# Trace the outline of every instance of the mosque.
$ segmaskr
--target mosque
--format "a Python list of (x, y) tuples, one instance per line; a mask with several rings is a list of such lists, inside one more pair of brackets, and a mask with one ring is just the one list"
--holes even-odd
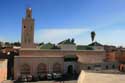
[[(67, 44), (67, 41), (63, 41), (59, 43), (58, 43), (57, 47), (59, 48), (51, 49), (53, 48), (48, 49), (44, 49), (36, 48), (35, 44), (34, 43), (34, 37), (35, 21), (32, 17), (32, 10), (31, 8), (27, 8), (26, 11), (26, 15), (22, 20), (22, 24), (21, 43), (21, 47), (20, 51), (19, 56), (15, 56), (14, 61), (14, 79), (16, 80), (22, 75), (30, 75), (34, 76), (45, 75), (49, 73), (55, 73), (68, 74), (72, 74), (72, 75), (76, 73), (79, 74), (81, 70), (93, 70), (97, 68), (103, 69), (112, 68), (112, 64), (113, 65), (114, 69), (117, 65), (115, 61), (111, 62), (106, 62), (105, 59), (106, 52), (105, 51), (103, 45), (99, 44), (96, 42), (92, 43), (94, 44), (86, 45), (77, 45), (73, 42), (75, 41), (69, 41)], [(50, 35), (51, 37), (51, 34)]]

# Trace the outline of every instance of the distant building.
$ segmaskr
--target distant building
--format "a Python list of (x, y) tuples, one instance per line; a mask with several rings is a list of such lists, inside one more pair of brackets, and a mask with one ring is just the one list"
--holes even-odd
[[(25, 75), (31, 75), (35, 77), (39, 77), (37, 76), (42, 75), (49, 73), (54, 73), (69, 74), (72, 76), (77, 73), (77, 74), (82, 70), (84, 69), (89, 70), (96, 69), (97, 67), (101, 69), (111, 69), (113, 64), (113, 68), (117, 68), (117, 63), (116, 61), (106, 62), (105, 60), (106, 56), (106, 52), (104, 49), (103, 45), (100, 44), (96, 42), (92, 44), (88, 45), (76, 45), (73, 41), (75, 40), (70, 41), (69, 39), (61, 42), (56, 46), (51, 44), (42, 45), (40, 48), (35, 48), (34, 41), (34, 26), (35, 22), (33, 18), (32, 17), (32, 10), (31, 8), (27, 8), (26, 11), (26, 15), (24, 19), (23, 17), (22, 24), (22, 31), (21, 44), (21, 48), (19, 54), (19, 56), (15, 56), (14, 63), (14, 79), (17, 80), (22, 76)], [(51, 37), (51, 34), (50, 35)]]
[(104, 51), (104, 46), (101, 44), (97, 42), (94, 42), (88, 45), (89, 46), (93, 47), (94, 50), (99, 50), (102, 51), (100, 50)]

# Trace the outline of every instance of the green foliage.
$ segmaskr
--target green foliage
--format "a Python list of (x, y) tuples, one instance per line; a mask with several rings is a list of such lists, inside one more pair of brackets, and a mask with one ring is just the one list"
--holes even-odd
[(74, 41), (74, 38), (72, 38), (71, 43), (74, 43), (75, 39)]
[(52, 48), (50, 49), (61, 49), (59, 47), (54, 44)]
[(69, 38), (65, 40), (60, 42), (60, 43), (57, 44), (74, 44), (75, 46), (75, 42), (74, 41), (76, 40), (72, 39), (74, 38), (70, 39)]
[(9, 42), (5, 42), (5, 45), (8, 46), (11, 44)]
[(12, 43), (8, 42), (5, 42), (5, 46), (8, 47), (17, 46), (21, 46), (21, 43), (19, 42), (10, 42)]
[(19, 42), (14, 42), (13, 45), (16, 46), (21, 46), (21, 43)]
[(60, 49), (60, 48), (56, 46), (57, 45), (50, 43), (46, 43), (48, 44), (44, 44), (40, 45), (40, 49)]
[(42, 42), (38, 44), (39, 46), (44, 45), (44, 42)]
[(40, 49), (49, 49), (53, 47), (53, 44), (49, 43), (45, 44), (44, 44), (40, 46)]

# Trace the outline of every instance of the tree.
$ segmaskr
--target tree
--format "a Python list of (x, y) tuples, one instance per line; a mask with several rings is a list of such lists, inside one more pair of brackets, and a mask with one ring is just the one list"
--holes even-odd
[(67, 45), (68, 44), (70, 43), (70, 39), (68, 38), (66, 41)]
[(54, 44), (53, 43), (53, 47), (50, 49), (61, 49), (59, 47)]
[(75, 42), (74, 38), (72, 38), (71, 43), (74, 44), (74, 40)]
[(2, 47), (2, 42), (0, 40), (0, 51)]
[(39, 43), (39, 46), (44, 45), (44, 42), (40, 42), (42, 43)]
[(21, 43), (19, 42), (14, 42), (13, 45), (16, 46), (21, 46)]
[(94, 40), (96, 35), (95, 31), (92, 31), (91, 34), (91, 39), (93, 43)]
[(9, 42), (5, 42), (5, 46), (7, 47), (11, 45), (10, 44)]

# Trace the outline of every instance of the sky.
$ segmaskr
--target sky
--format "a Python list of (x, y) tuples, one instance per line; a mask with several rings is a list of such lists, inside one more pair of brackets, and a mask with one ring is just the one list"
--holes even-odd
[(76, 43), (85, 45), (91, 43), (91, 37), (90, 35), (91, 31), (95, 31), (96, 33), (95, 41), (99, 42), (104, 45), (106, 44), (108, 45), (125, 46), (125, 37), (124, 39), (125, 33), (125, 0), (0, 0), (0, 41), (8, 41), (10, 42), (21, 41), (21, 36), (22, 18), (25, 17), (25, 11), (27, 7), (31, 7), (32, 9), (33, 17), (35, 20), (35, 42), (43, 42), (47, 43), (48, 42), (57, 43), (65, 39), (70, 38), (74, 38)]

